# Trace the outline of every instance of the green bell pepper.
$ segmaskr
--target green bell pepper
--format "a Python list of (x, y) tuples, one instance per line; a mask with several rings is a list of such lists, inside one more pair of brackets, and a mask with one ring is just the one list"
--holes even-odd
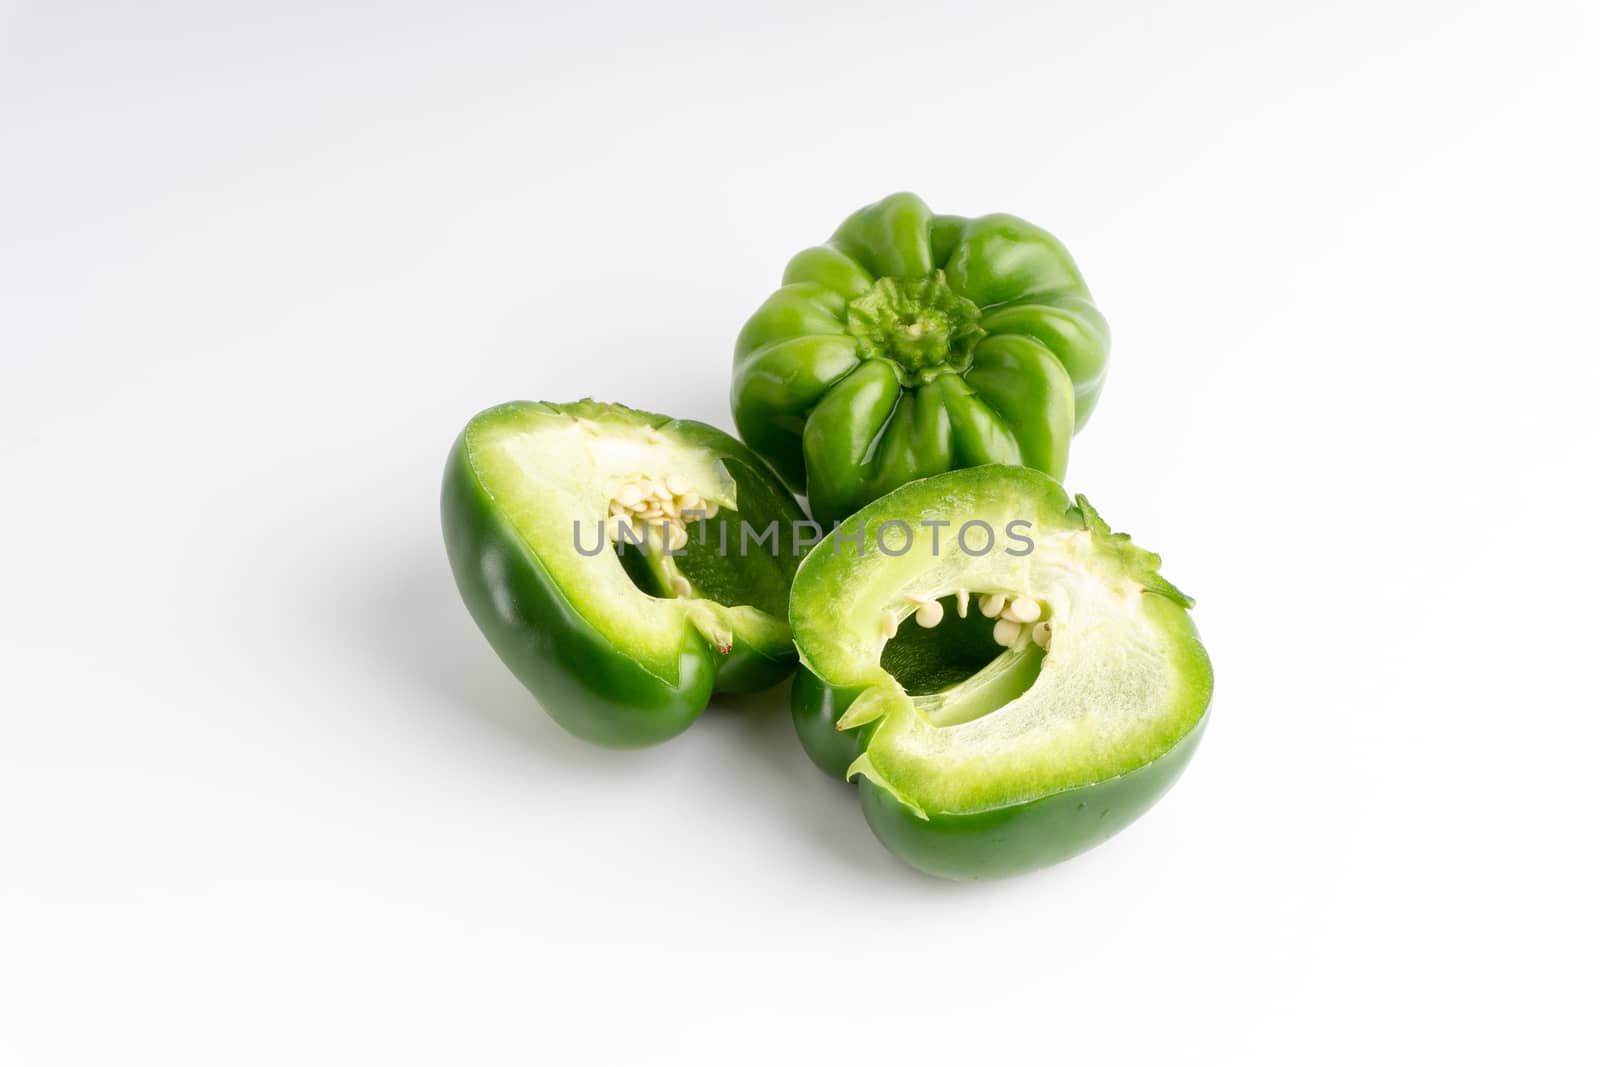
[(1109, 348), (1109, 331), (1069, 253), (1051, 234), (1010, 215), (964, 218), (933, 214), (917, 196), (901, 192), (847, 218), (828, 243), (802, 251), (789, 262), (781, 287), (753, 314), (736, 341), (731, 399), (737, 430), (795, 492), (807, 494), (812, 515), (827, 525), (901, 484), (944, 471), (990, 463), (1021, 464), (1062, 478), (1072, 435), (1086, 423), (1101, 391)]
[(501, 659), (561, 726), (580, 737), (606, 746), (629, 747), (658, 743), (686, 729), (704, 710), (713, 692), (755, 690), (777, 684), (794, 669), (795, 656), (786, 619), (788, 589), (800, 555), (794, 541), (800, 508), (759, 458), (732, 437), (708, 425), (586, 400), (573, 404), (511, 403), (485, 411), (470, 421), (450, 452), (444, 476), (441, 507), (445, 545), (458, 588), (471, 614)]
[(1112, 532), (1081, 495), (1074, 501), (1048, 476), (1025, 468), (995, 465), (937, 475), (893, 490), (832, 531), (803, 560), (791, 590), (790, 619), (802, 666), (790, 695), (796, 727), (805, 750), (823, 771), (857, 781), (870, 827), (891, 851), (918, 869), (947, 878), (983, 878), (1019, 873), (1065, 859), (1106, 839), (1147, 810), (1186, 767), (1204, 729), (1213, 686), (1212, 668), (1188, 613), (1193, 602), (1159, 575), (1160, 558)]

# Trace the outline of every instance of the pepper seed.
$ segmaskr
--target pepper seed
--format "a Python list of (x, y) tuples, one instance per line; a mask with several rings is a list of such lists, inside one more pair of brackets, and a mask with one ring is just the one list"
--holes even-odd
[(1011, 601), (1006, 610), (1005, 617), (1010, 618), (1020, 623), (1027, 624), (1038, 621), (1042, 613), (1040, 604), (1026, 596), (1020, 596)]

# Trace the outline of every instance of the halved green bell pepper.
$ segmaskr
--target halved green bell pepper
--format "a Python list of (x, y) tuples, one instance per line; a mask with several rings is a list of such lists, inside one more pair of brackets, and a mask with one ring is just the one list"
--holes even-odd
[(1074, 501), (1047, 475), (1015, 466), (987, 466), (947, 473), (901, 487), (869, 505), (821, 541), (802, 562), (791, 591), (790, 620), (802, 664), (791, 695), (794, 722), (806, 752), (827, 773), (857, 780), (868, 824), (888, 848), (914, 867), (948, 878), (981, 878), (1020, 873), (1064, 859), (1106, 839), (1147, 810), (1186, 767), (1204, 729), (1213, 686), (1212, 667), (1188, 613), (1193, 602), (1158, 575), (1159, 558), (1111, 531), (1081, 495)]
[(713, 692), (764, 689), (789, 675), (796, 661), (786, 617), (788, 588), (798, 561), (794, 524), (804, 518), (795, 502), (762, 461), (738, 441), (711, 426), (586, 400), (571, 404), (511, 403), (485, 411), (470, 421), (450, 452), (444, 477), (441, 506), (445, 544), (458, 587), (471, 614), (500, 657), (558, 723), (583, 739), (628, 748), (660, 742), (686, 729), (704, 710)]
[(1109, 348), (1109, 331), (1068, 251), (1050, 234), (1009, 214), (967, 218), (935, 214), (915, 195), (902, 192), (859, 211), (846, 220), (827, 244), (802, 251), (790, 261), (780, 288), (753, 314), (736, 341), (731, 402), (738, 431), (796, 493), (806, 493), (813, 516), (826, 525), (903, 483), (949, 470), (991, 463), (1022, 464), (1060, 478), (1065, 470), (1071, 436), (1086, 423), (1101, 391)]

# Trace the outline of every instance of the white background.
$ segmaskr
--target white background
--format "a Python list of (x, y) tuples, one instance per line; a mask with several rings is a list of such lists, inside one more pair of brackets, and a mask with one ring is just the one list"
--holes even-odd
[[(1596, 564), (1599, 31), (1586, 3), (1286, 5), (647, 4), (54, 4), (0, 7), (0, 660), (0, 1062), (15, 1064), (750, 1062), (1596, 1062)], [(436, 483), (451, 438), (476, 410), (502, 400), (600, 397), (726, 425), (731, 342), (794, 250), (823, 239), (850, 210), (904, 187), (951, 213), (1015, 212), (1058, 233), (1076, 254), (1114, 330), (1111, 378), (1067, 478), (1190, 592), (1219, 677), (1212, 726), (1189, 773), (1152, 813), (1105, 847), (1051, 871), (998, 884), (946, 885), (905, 870), (871, 838), (853, 794), (806, 763), (779, 696), (715, 708), (686, 736), (642, 754), (599, 751), (563, 735), (498, 663), (457, 601), (437, 534)]]

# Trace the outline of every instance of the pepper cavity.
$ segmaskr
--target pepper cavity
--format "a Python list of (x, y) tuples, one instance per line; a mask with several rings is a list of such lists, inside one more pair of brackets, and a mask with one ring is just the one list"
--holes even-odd
[[(1044, 607), (1032, 598), (1021, 594), (1012, 596), (1002, 593), (979, 594), (978, 602), (980, 614), (996, 620), (992, 633), (996, 643), (1009, 649), (1025, 634), (1034, 643), (1048, 652), (1052, 633), (1051, 622), (1044, 617)], [(913, 616), (919, 626), (930, 629), (939, 625), (944, 617), (944, 607), (937, 599), (908, 594), (906, 600), (913, 606)], [(971, 592), (962, 588), (955, 593), (958, 616), (965, 618)], [(885, 637), (893, 637), (898, 624), (895, 612), (885, 612), (883, 628)]]

